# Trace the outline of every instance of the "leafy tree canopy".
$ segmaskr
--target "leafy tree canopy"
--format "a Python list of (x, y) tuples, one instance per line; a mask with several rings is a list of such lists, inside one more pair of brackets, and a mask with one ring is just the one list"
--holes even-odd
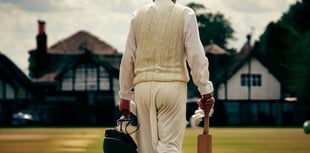
[[(274, 69), (278, 71), (280, 77), (286, 91), (292, 94), (297, 96), (300, 102), (306, 106), (303, 108), (309, 108), (310, 104), (310, 59), (310, 22), (309, 18), (310, 12), (310, 4), (309, 0), (305, 0), (301, 1), (297, 1), (294, 5), (291, 5), (288, 12), (284, 13), (279, 21), (275, 23), (270, 23), (267, 27), (265, 32), (261, 35), (259, 44), (259, 50), (260, 54), (264, 55), (270, 62)], [(308, 114), (310, 118), (310, 114), (308, 113)]]
[(201, 39), (203, 45), (213, 44), (213, 43), (227, 50), (228, 50), (227, 45), (229, 39), (234, 39), (234, 30), (231, 26), (231, 24), (229, 20), (225, 18), (223, 14), (219, 12), (217, 13), (210, 13), (206, 12), (206, 9), (204, 5), (195, 3), (189, 3), (187, 6), (193, 9), (196, 13), (197, 20), (199, 28), (200, 35), (200, 39)]

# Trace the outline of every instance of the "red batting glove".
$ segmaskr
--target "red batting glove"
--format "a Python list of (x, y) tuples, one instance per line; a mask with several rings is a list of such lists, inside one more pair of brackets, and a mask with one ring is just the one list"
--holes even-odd
[(120, 100), (119, 109), (122, 114), (124, 117), (129, 118), (130, 114), (130, 101), (129, 100), (121, 99)]
[(213, 96), (210, 94), (205, 94), (207, 95), (203, 95), (202, 98), (201, 98), (197, 101), (198, 105), (200, 108), (201, 109), (206, 113), (208, 114), (212, 108), (214, 104), (215, 100)]

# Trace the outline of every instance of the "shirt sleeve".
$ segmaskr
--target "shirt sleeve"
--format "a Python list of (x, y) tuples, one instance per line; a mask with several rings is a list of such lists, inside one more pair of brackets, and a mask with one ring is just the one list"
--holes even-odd
[(122, 57), (120, 68), (119, 81), (120, 89), (119, 94), (121, 99), (130, 100), (131, 100), (133, 93), (133, 88), (134, 68), (135, 54), (136, 48), (136, 44), (133, 26), (135, 17), (136, 15), (134, 12), (131, 21), (129, 33), (127, 38), (125, 51)]
[(201, 95), (207, 94), (213, 92), (213, 85), (211, 81), (209, 79), (209, 72), (208, 68), (209, 66), (209, 62), (206, 56), (205, 57), (205, 52), (199, 36), (198, 26), (195, 13), (192, 9), (188, 8), (187, 8), (185, 12), (184, 32), (185, 52), (188, 64), (189, 64), (191, 70), (190, 73), (196, 86), (198, 87), (198, 91), (199, 91)]

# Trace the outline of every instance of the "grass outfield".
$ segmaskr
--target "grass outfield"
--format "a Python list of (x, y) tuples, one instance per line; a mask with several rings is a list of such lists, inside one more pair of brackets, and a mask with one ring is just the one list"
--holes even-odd
[[(102, 141), (105, 128), (0, 128), (0, 153), (102, 153)], [(213, 138), (213, 153), (309, 153), (310, 149), (310, 134), (304, 134), (302, 128), (210, 128)], [(183, 148), (183, 153), (196, 153), (197, 135), (202, 132), (202, 128), (194, 129), (188, 128), (186, 131)]]

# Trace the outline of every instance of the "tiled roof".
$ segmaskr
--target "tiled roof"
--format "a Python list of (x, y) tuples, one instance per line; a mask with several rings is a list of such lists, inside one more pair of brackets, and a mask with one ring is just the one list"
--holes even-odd
[(112, 46), (96, 37), (88, 32), (84, 31), (78, 31), (78, 32), (67, 38), (58, 42), (50, 47), (48, 50), (49, 55), (50, 54), (65, 54), (72, 55), (83, 54), (84, 52), (83, 50), (79, 49), (82, 44), (85, 48), (85, 46), (95, 54), (100, 55), (107, 55), (112, 54), (118, 52)]

